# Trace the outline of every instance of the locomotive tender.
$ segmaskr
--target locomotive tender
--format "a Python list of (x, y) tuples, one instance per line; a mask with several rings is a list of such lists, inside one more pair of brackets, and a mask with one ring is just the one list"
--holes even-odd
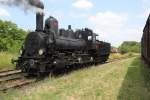
[(150, 14), (146, 22), (145, 26), (143, 30), (143, 35), (141, 41), (141, 53), (142, 59), (146, 64), (150, 65), (150, 43), (149, 45), (150, 41), (150, 37), (149, 39), (150, 35)]
[[(20, 56), (16, 62), (16, 68), (21, 70), (26, 73), (40, 75), (44, 73), (48, 73), (53, 71), (57, 69), (67, 68), (72, 66), (76, 66), (87, 64), (94, 64), (101, 63), (107, 61), (108, 58), (110, 53), (110, 49), (111, 47), (109, 43), (103, 42), (96, 39), (98, 35), (91, 30), (87, 28), (79, 30), (74, 31), (72, 30), (70, 24), (67, 30), (58, 28), (58, 20), (51, 16), (45, 20), (45, 27), (43, 27), (44, 15), (43, 13), (36, 13), (36, 29), (35, 31), (28, 34), (22, 47), (20, 52)], [(42, 4), (38, 4), (40, 5), (39, 7), (43, 9), (45, 8)]]

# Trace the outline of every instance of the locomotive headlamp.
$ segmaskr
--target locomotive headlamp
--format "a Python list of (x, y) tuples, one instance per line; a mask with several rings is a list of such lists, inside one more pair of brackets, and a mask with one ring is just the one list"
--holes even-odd
[(39, 51), (39, 55), (43, 55), (44, 51), (45, 50), (41, 49)]

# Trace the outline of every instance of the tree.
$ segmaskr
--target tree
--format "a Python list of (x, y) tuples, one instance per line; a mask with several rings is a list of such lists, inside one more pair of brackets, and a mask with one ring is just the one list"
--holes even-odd
[(124, 42), (123, 42), (119, 48), (119, 51), (122, 53), (134, 52), (135, 53), (140, 53), (141, 48), (140, 50), (141, 46), (139, 42), (131, 41), (126, 41)]
[(23, 29), (18, 28), (16, 24), (10, 21), (4, 21), (0, 20), (0, 51), (6, 51), (17, 52), (19, 49), (22, 43), (25, 38), (26, 34), (27, 34), (26, 31), (22, 30)]

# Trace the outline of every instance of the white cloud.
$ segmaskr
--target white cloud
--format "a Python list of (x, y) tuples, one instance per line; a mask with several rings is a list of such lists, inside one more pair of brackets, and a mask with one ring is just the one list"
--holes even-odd
[(145, 16), (142, 16), (147, 18), (150, 13), (150, 8), (146, 9), (145, 10), (143, 15)]
[(93, 30), (100, 35), (100, 39), (103, 40), (107, 41), (112, 43), (112, 45), (116, 46), (120, 45), (123, 41), (140, 41), (141, 36), (142, 32), (143, 31), (139, 28), (135, 27), (128, 27), (127, 23), (128, 23), (129, 19), (128, 21), (128, 16), (125, 14), (116, 13), (109, 11), (105, 11), (107, 12), (98, 12), (98, 13), (94, 15), (89, 17), (89, 20), (93, 27)]
[(143, 8), (150, 8), (150, 0), (143, 0)]
[(146, 3), (150, 2), (150, 0), (142, 0)]
[(69, 15), (70, 17), (76, 20), (82, 20), (82, 18), (86, 18), (90, 15), (84, 13), (78, 14), (75, 12), (70, 12)]
[(150, 0), (143, 0), (143, 6), (144, 10), (143, 17), (144, 19), (146, 17), (147, 19), (147, 17), (150, 13)]
[(89, 19), (91, 23), (95, 26), (96, 29), (97, 27), (97, 30), (105, 34), (113, 33), (116, 34), (118, 33), (125, 23), (127, 19), (127, 17), (123, 16), (120, 15), (109, 11), (105, 12), (99, 12), (95, 15), (90, 17)]
[(147, 20), (148, 17), (150, 13), (150, 9), (148, 8), (149, 9), (145, 9), (142, 13), (137, 15), (137, 19), (138, 18), (142, 19)]
[(82, 9), (89, 9), (93, 7), (93, 3), (91, 1), (87, 0), (76, 0), (73, 4), (74, 7)]
[(10, 16), (9, 12), (6, 10), (2, 8), (0, 8), (0, 16)]

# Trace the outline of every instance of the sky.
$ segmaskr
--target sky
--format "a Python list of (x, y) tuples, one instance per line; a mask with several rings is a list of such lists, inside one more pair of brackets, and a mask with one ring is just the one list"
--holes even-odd
[[(147, 19), (150, 12), (150, 0), (42, 0), (45, 6), (45, 19), (49, 16), (53, 16), (57, 18), (59, 22), (59, 27), (61, 28), (65, 28), (69, 27), (67, 26), (71, 24), (73, 29), (79, 29), (84, 28), (86, 27), (91, 29), (96, 33), (99, 35), (99, 39), (103, 41), (109, 42), (114, 46), (118, 46), (124, 41), (135, 41), (140, 42), (143, 30), (144, 27)], [(22, 28), (26, 30), (35, 30), (35, 13), (31, 11), (26, 11), (20, 8), (14, 6), (8, 7), (9, 6), (0, 5), (0, 19), (5, 20), (9, 20), (16, 23), (18, 27)]]

